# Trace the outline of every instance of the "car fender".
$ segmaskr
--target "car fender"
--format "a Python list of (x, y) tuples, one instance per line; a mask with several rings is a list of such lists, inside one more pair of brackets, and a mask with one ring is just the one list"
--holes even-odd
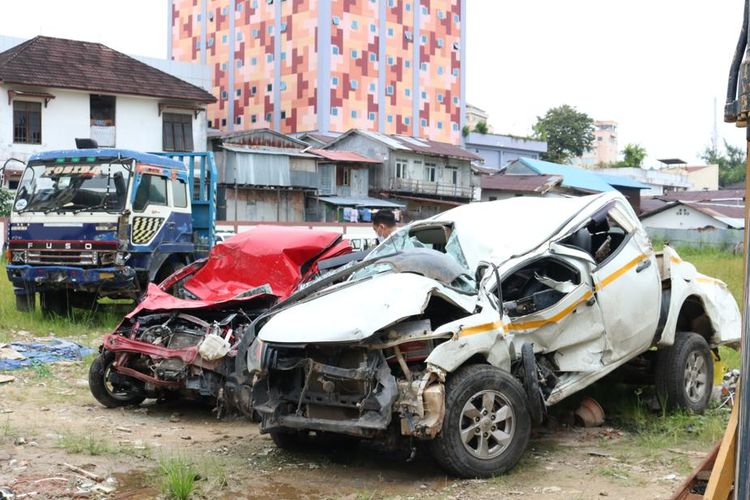
[(435, 366), (449, 373), (454, 371), (475, 355), (479, 355), (486, 359), (489, 364), (509, 372), (513, 358), (513, 349), (508, 332), (507, 322), (502, 320), (494, 309), (490, 307), (485, 307), (482, 312), (441, 326), (434, 333), (452, 333), (451, 338), (437, 346), (430, 354), (426, 360), (427, 364)]
[(700, 298), (709, 319), (714, 333), (712, 337), (708, 339), (710, 345), (715, 346), (720, 344), (736, 342), (740, 341), (740, 315), (737, 303), (725, 283), (720, 280), (698, 273), (693, 265), (681, 259), (675, 250), (668, 246), (664, 246), (663, 275), (671, 280), (670, 304), (666, 322), (657, 346), (661, 347), (672, 345), (675, 337), (679, 315), (686, 300), (690, 297)]

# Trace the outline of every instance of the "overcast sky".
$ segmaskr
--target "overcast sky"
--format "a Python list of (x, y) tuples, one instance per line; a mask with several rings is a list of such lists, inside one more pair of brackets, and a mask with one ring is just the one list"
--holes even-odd
[[(490, 121), (497, 133), (529, 134), (536, 117), (555, 105), (569, 104), (597, 119), (619, 121), (621, 150), (626, 143), (639, 143), (648, 150), (650, 164), (655, 158), (678, 157), (693, 163), (712, 138), (715, 97), (718, 103), (719, 136), (735, 144), (743, 144), (744, 132), (722, 122), (727, 73), (741, 24), (742, 0), (468, 0), (467, 34), (467, 101), (490, 112)], [(101, 42), (126, 53), (166, 58), (167, 29), (166, 0), (27, 0), (3, 2), (3, 13), (0, 17), (0, 35), (30, 37), (40, 34)]]

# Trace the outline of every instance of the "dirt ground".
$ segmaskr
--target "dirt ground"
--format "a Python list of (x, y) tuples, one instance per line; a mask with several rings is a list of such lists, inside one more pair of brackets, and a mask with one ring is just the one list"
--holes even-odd
[[(359, 499), (382, 498), (542, 498), (546, 499), (599, 498), (667, 498), (707, 450), (697, 449), (649, 449), (636, 445), (632, 435), (613, 427), (583, 429), (555, 423), (535, 429), (524, 459), (510, 474), (487, 480), (457, 480), (446, 476), (431, 459), (427, 450), (419, 449), (413, 460), (363, 444), (356, 451), (323, 449), (294, 453), (277, 450), (268, 436), (259, 434), (257, 424), (241, 419), (216, 420), (209, 407), (195, 403), (145, 403), (138, 408), (107, 409), (98, 404), (89, 393), (86, 378), (88, 361), (58, 364), (13, 372), (17, 380), (0, 385), (0, 492), (15, 494), (15, 498), (153, 498), (162, 495), (160, 465), (166, 457), (182, 457), (195, 463), (199, 472), (193, 498), (338, 498)], [(65, 463), (84, 470), (76, 472)]]

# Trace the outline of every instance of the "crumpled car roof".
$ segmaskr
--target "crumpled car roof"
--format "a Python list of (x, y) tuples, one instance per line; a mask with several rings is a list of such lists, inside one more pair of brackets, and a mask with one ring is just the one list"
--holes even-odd
[(238, 294), (267, 285), (271, 288), (242, 296), (241, 300), (248, 300), (258, 296), (271, 294), (281, 300), (289, 296), (303, 280), (317, 270), (316, 263), (320, 260), (352, 252), (350, 244), (337, 232), (275, 226), (259, 226), (243, 232), (214, 247), (211, 251), (205, 265), (185, 281), (184, 288), (194, 295), (198, 300), (179, 299), (151, 284), (144, 299), (129, 316), (141, 310), (186, 309), (200, 308), (238, 299)]
[(567, 198), (545, 197), (516, 197), (504, 200), (468, 204), (457, 207), (437, 215), (428, 221), (438, 221), (453, 222), (458, 233), (460, 246), (472, 271), (480, 261), (490, 259), (494, 262), (500, 262), (514, 255), (524, 254), (542, 244), (571, 219), (581, 212), (591, 203), (604, 198), (615, 198), (619, 193), (605, 194)]

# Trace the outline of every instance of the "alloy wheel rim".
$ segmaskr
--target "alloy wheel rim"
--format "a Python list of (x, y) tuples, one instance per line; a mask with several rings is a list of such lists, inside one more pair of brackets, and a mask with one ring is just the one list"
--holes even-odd
[(464, 447), (473, 457), (485, 460), (494, 459), (505, 451), (512, 440), (515, 428), (515, 417), (513, 409), (507, 399), (499, 392), (492, 390), (484, 390), (478, 392), (468, 399), (462, 410), (459, 422), (459, 436)]
[(685, 368), (685, 374), (684, 378), (685, 384), (685, 391), (689, 400), (693, 402), (698, 402), (702, 400), (705, 395), (708, 385), (708, 367), (704, 357), (698, 352), (691, 352), (688, 356)]

